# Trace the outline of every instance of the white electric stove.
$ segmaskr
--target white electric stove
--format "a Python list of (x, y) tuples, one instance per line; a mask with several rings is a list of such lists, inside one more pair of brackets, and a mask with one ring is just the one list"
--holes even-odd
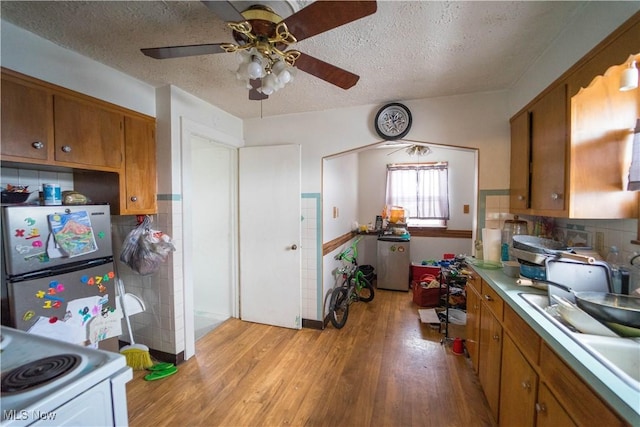
[(0, 332), (1, 394), (0, 399), (1, 417), (0, 426), (128, 426), (126, 394), (126, 383), (132, 379), (132, 373), (123, 355), (70, 344), (2, 326)]

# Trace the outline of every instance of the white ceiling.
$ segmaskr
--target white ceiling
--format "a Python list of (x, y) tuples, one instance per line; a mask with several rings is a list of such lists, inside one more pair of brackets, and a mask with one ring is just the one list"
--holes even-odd
[[(237, 61), (234, 54), (219, 54), (185, 58), (158, 60), (143, 56), (141, 48), (233, 41), (230, 29), (199, 1), (64, 1), (42, 2), (2, 1), (0, 5), (3, 19), (64, 47), (116, 69), (156, 87), (172, 84), (240, 118), (248, 118), (336, 108), (507, 89), (512, 87), (561, 32), (585, 2), (532, 1), (492, 2), (379, 1), (377, 13), (299, 42), (296, 49), (359, 75), (360, 79), (356, 86), (346, 91), (300, 71), (295, 81), (264, 101), (250, 101), (244, 85), (235, 78)], [(304, 7), (305, 1), (291, 1), (275, 6), (284, 14), (292, 7)]]

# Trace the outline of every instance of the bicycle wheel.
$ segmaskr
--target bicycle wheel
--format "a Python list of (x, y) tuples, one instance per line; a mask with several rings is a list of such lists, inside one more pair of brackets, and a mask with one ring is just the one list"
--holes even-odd
[(330, 320), (335, 328), (340, 329), (345, 325), (348, 317), (349, 308), (348, 293), (348, 289), (344, 287), (338, 287), (333, 290), (330, 301)]
[(358, 292), (359, 301), (368, 302), (373, 301), (375, 293), (372, 285), (364, 276), (359, 279), (360, 285), (360, 289)]

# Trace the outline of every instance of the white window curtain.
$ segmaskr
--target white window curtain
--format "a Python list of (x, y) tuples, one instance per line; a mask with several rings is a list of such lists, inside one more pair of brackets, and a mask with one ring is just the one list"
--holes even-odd
[(390, 206), (400, 206), (408, 210), (409, 218), (449, 220), (448, 173), (448, 165), (445, 161), (440, 163), (393, 165), (387, 165), (386, 204)]

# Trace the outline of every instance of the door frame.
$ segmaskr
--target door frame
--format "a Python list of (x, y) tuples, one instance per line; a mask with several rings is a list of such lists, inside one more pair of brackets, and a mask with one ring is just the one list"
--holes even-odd
[[(238, 240), (238, 207), (237, 203), (238, 185), (238, 148), (244, 146), (244, 141), (181, 116), (180, 121), (181, 143), (181, 192), (182, 196), (181, 211), (184, 240), (193, 235), (194, 228), (191, 218), (187, 211), (193, 200), (194, 196), (191, 191), (191, 138), (195, 136), (209, 140), (232, 151), (232, 168), (233, 172), (232, 207), (231, 253), (232, 267), (231, 298), (233, 302), (231, 315), (235, 318), (239, 317), (239, 289)], [(185, 348), (184, 359), (186, 360), (195, 355), (195, 328), (193, 316), (194, 305), (193, 273), (188, 260), (192, 259), (192, 246), (185, 241), (183, 245), (182, 257), (183, 275), (183, 300), (184, 338)]]

